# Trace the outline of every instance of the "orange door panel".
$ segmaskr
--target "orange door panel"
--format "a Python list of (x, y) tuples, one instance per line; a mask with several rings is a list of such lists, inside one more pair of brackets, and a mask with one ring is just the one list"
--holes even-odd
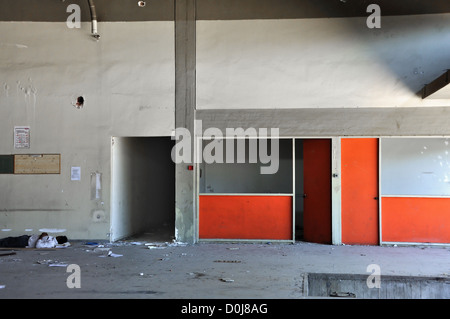
[(304, 194), (305, 193), (304, 203), (303, 224), (303, 236), (305, 241), (327, 244), (331, 243), (331, 139), (311, 139), (309, 140), (303, 140)]
[(345, 244), (361, 244), (376, 245), (379, 243), (378, 218), (379, 206), (378, 195), (378, 138), (345, 138), (341, 140), (341, 192), (342, 204), (341, 208), (342, 242)]

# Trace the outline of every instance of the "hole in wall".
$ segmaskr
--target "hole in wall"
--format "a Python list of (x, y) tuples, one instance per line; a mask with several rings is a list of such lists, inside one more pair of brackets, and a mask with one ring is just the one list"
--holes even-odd
[(105, 211), (101, 210), (93, 210), (91, 214), (91, 218), (93, 222), (105, 222), (106, 220), (106, 215)]
[(78, 96), (80, 97), (77, 97), (75, 105), (78, 108), (82, 108), (84, 104), (85, 101), (83, 96)]
[(77, 95), (73, 94), (71, 97), (71, 105), (78, 109), (84, 108), (83, 107), (84, 105), (86, 101), (85, 102), (85, 97), (82, 95)]

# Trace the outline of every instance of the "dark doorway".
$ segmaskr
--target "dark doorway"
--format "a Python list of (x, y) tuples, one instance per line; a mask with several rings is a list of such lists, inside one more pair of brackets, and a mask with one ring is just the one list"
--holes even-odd
[(171, 158), (171, 152), (174, 142), (170, 137), (114, 137), (112, 148), (112, 201), (111, 234), (112, 240), (116, 240), (136, 236), (156, 239), (167, 241), (173, 239), (175, 226), (175, 165)]

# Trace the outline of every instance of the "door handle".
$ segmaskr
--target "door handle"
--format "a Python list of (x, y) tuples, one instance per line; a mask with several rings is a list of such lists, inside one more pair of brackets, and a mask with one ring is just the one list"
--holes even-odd
[(380, 198), (378, 197), (374, 197), (375, 200), (378, 200)]

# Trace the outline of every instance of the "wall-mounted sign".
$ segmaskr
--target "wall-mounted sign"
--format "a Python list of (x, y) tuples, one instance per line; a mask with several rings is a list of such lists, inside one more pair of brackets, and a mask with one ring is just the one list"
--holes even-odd
[(17, 149), (29, 149), (30, 147), (30, 127), (28, 126), (15, 126), (14, 129), (14, 148)]
[(73, 181), (77, 181), (81, 180), (81, 168), (79, 167), (71, 167), (71, 180)]
[(60, 174), (61, 164), (61, 154), (15, 154), (14, 157), (14, 174)]

